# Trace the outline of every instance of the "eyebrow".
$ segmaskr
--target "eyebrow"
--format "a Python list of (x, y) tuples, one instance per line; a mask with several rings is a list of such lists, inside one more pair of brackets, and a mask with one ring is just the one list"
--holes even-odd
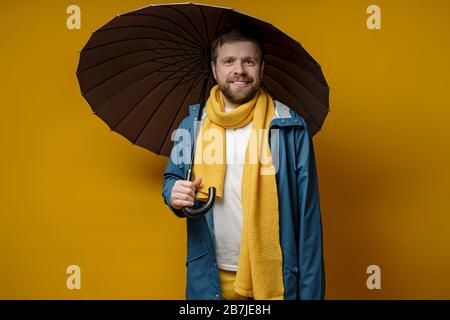
[[(233, 56), (227, 56), (229, 57), (225, 57), (220, 60), (221, 61), (223, 62), (224, 61), (228, 59), (232, 59), (235, 60), (235, 57)], [(257, 57), (247, 56), (242, 58), (243, 60), (248, 59), (258, 60), (257, 59)]]

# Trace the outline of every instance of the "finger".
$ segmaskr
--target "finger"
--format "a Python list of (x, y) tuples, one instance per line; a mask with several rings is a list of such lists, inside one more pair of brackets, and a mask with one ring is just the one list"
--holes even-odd
[(174, 207), (174, 205), (178, 207), (189, 207), (194, 206), (194, 203), (190, 201), (179, 200), (173, 201), (172, 207), (173, 205)]
[(197, 188), (201, 185), (202, 181), (202, 178), (200, 177), (196, 177), (196, 178), (193, 182), (194, 187)]
[(192, 204), (193, 206), (194, 202), (190, 200), (186, 200), (181, 198), (173, 197), (175, 198), (171, 199), (171, 203), (174, 205), (179, 206), (183, 206), (187, 204)]
[(177, 183), (182, 186), (190, 188), (192, 187), (192, 183), (191, 181), (183, 180), (178, 180)]
[(193, 192), (195, 192), (196, 189), (192, 182), (189, 181), (189, 182), (182, 184), (181, 184), (177, 186), (177, 190), (183, 190), (185, 189), (181, 189), (184, 188), (191, 190)]
[(194, 201), (194, 197), (189, 196), (189, 195), (182, 193), (176, 193), (174, 197), (176, 199), (177, 199), (185, 201)]
[(193, 189), (192, 188), (182, 187), (184, 186), (179, 186), (179, 188), (177, 188), (176, 192), (178, 193), (185, 194), (189, 195), (194, 198), (195, 197), (195, 193)]

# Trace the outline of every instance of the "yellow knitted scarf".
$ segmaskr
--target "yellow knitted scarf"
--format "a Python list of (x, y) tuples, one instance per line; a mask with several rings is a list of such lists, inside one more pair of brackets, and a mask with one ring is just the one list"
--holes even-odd
[(197, 190), (197, 197), (201, 200), (206, 200), (208, 196), (208, 188), (213, 185), (217, 190), (217, 197), (223, 198), (223, 187), (226, 169), (226, 128), (240, 128), (245, 126), (253, 120), (251, 132), (245, 155), (245, 161), (243, 169), (241, 194), (243, 217), (243, 226), (238, 267), (234, 288), (238, 294), (260, 300), (277, 299), (282, 300), (284, 293), (282, 267), (282, 257), (279, 234), (279, 221), (277, 188), (268, 139), (268, 133), (270, 122), (274, 114), (275, 109), (273, 100), (264, 90), (260, 89), (253, 99), (231, 111), (225, 113), (223, 96), (217, 85), (212, 88), (206, 104), (206, 117), (203, 122), (196, 141), (196, 150), (193, 170), (194, 176), (202, 178), (202, 184)]

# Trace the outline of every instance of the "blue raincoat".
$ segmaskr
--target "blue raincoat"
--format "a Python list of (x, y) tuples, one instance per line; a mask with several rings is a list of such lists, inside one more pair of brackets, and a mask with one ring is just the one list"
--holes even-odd
[[(277, 137), (270, 135), (269, 139), (273, 160), (275, 151), (278, 155), (276, 179), (279, 203), (280, 243), (282, 249), (284, 296), (284, 300), (301, 300), (324, 299), (325, 291), (325, 275), (323, 253), (322, 226), (320, 210), (320, 203), (313, 145), (305, 120), (291, 109), (275, 100), (276, 111), (270, 125), (270, 129), (277, 129)], [(187, 254), (186, 265), (187, 269), (186, 296), (187, 300), (222, 299), (220, 283), (216, 262), (214, 238), (213, 207), (206, 215), (195, 219), (187, 218)], [(162, 194), (165, 202), (175, 215), (181, 218), (185, 217), (182, 211), (174, 209), (170, 204), (171, 191), (176, 180), (185, 179), (188, 168), (186, 161), (181, 161), (179, 157), (190, 159), (190, 155), (181, 155), (176, 146), (184, 141), (180, 138), (175, 143), (164, 174), (163, 190)], [(191, 150), (194, 132), (194, 124), (199, 111), (199, 104), (190, 106), (188, 115), (181, 123), (179, 128), (189, 130), (190, 139), (185, 139)], [(199, 201), (195, 200), (195, 206), (200, 205)]]

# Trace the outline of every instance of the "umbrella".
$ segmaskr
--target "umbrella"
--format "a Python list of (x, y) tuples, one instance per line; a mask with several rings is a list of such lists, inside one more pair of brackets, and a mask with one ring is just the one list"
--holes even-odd
[[(100, 118), (114, 131), (124, 136), (133, 143), (160, 155), (169, 156), (172, 147), (171, 134), (187, 114), (189, 105), (200, 103), (200, 109), (204, 106), (207, 94), (215, 84), (210, 69), (210, 47), (215, 35), (225, 28), (241, 23), (251, 24), (257, 28), (264, 42), (265, 60), (266, 67), (261, 86), (275, 99), (290, 106), (306, 120), (312, 136), (320, 130), (329, 110), (329, 88), (320, 66), (301, 44), (282, 32), (271, 24), (229, 8), (188, 3), (152, 5), (127, 13), (118, 15), (105, 25), (94, 32), (80, 53), (77, 75), (82, 95), (87, 100), (93, 111)], [(210, 188), (210, 196), (206, 205), (200, 209), (185, 208), (188, 216), (198, 216), (211, 208), (214, 202), (215, 189)], [(192, 179), (190, 168), (186, 180)]]

